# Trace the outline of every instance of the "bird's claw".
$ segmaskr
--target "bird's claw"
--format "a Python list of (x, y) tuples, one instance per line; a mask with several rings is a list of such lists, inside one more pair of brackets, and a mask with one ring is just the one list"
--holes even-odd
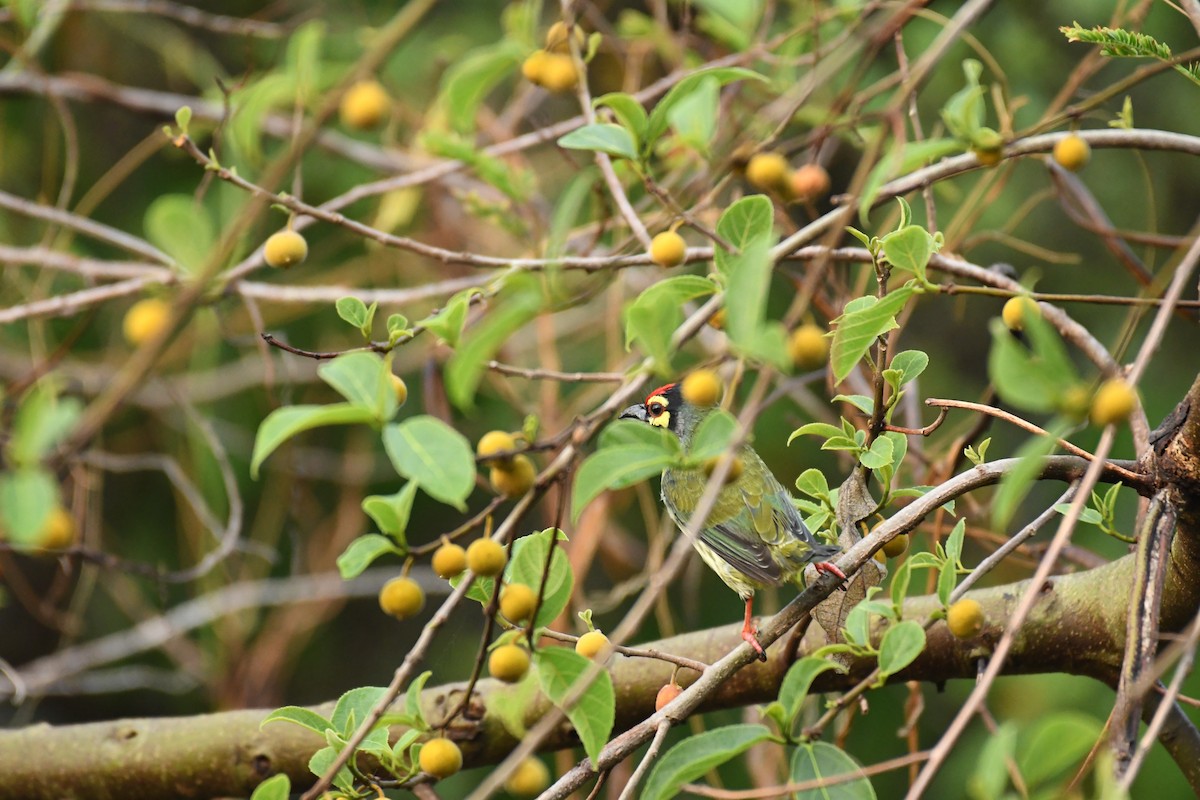
[(848, 579), (844, 572), (832, 562), (823, 561), (821, 562), (815, 562), (813, 565), (818, 574), (823, 573), (828, 573), (834, 575), (840, 579), (838, 589), (844, 592), (846, 589), (845, 583)]
[(749, 642), (756, 652), (758, 660), (765, 663), (768, 659), (764, 649), (757, 638), (757, 632), (751, 627), (743, 630), (741, 635), (744, 641)]

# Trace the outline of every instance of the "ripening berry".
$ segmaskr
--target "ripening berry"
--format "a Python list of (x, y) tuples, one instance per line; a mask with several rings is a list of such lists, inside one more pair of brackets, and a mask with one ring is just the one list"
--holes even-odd
[[(744, 462), (740, 456), (735, 456), (730, 463), (729, 467), (723, 482), (725, 485), (729, 485), (737, 481), (741, 476), (744, 470)], [(719, 455), (706, 459), (703, 465), (703, 470), (707, 478), (712, 476), (721, 457)]]
[(504, 784), (505, 791), (516, 797), (535, 797), (543, 792), (550, 784), (551, 777), (548, 767), (539, 758), (529, 757), (520, 763)]
[[(516, 440), (511, 434), (498, 430), (494, 430), (487, 433), (478, 441), (476, 453), (482, 459), (488, 459), (499, 453), (511, 451), (516, 448)], [(507, 463), (511, 459), (504, 459)]]
[(301, 263), (306, 259), (308, 252), (307, 242), (301, 234), (291, 230), (284, 230), (276, 233), (269, 237), (264, 246), (264, 260), (270, 267), (286, 269)]
[(1002, 319), (1007, 328), (1011, 331), (1020, 331), (1024, 330), (1026, 320), (1034, 316), (1041, 317), (1041, 310), (1037, 303), (1027, 296), (1015, 296), (1007, 300), (1002, 310)]
[(681, 388), (681, 393), (684, 400), (692, 405), (700, 407), (707, 407), (715, 405), (719, 401), (722, 391), (722, 381), (714, 371), (707, 369), (700, 369), (691, 373), (684, 378)]
[(418, 765), (422, 771), (440, 779), (448, 777), (456, 773), (462, 768), (463, 758), (461, 751), (457, 744), (445, 737), (437, 737), (428, 741), (421, 747), (418, 759)]
[(1090, 159), (1090, 146), (1084, 139), (1074, 134), (1070, 134), (1058, 140), (1053, 149), (1053, 157), (1060, 166), (1072, 172), (1082, 169)]
[(611, 651), (611, 646), (606, 635), (599, 631), (591, 631), (582, 635), (577, 641), (575, 645), (576, 652), (588, 659), (606, 658)]
[(1001, 134), (989, 128), (983, 128), (976, 133), (970, 151), (975, 155), (981, 166), (992, 167), (1000, 163), (1003, 158), (1003, 138)]
[(1056, 400), (1056, 409), (1070, 419), (1077, 422), (1082, 421), (1088, 417), (1092, 406), (1092, 392), (1086, 385), (1078, 384), (1068, 388), (1061, 393)]
[(549, 55), (545, 50), (537, 50), (525, 59), (522, 65), (522, 74), (525, 79), (536, 85), (542, 85), (544, 66)]
[(536, 477), (536, 468), (528, 456), (521, 454), (514, 456), (509, 466), (498, 462), (492, 467), (489, 473), (489, 480), (494, 490), (499, 494), (509, 499), (513, 499), (523, 496), (533, 487)]
[(789, 188), (789, 171), (787, 159), (781, 154), (770, 152), (756, 154), (750, 158), (745, 171), (747, 181), (753, 186), (764, 191), (780, 191)]
[(903, 554), (908, 550), (910, 543), (909, 535), (905, 534), (901, 534), (888, 541), (882, 548), (882, 552), (889, 558), (895, 558)]
[(466, 551), (467, 566), (474, 574), (487, 577), (494, 577), (502, 572), (507, 561), (507, 555), (503, 546), (493, 540), (486, 538), (476, 540), (469, 545)]
[(490, 654), (488, 664), (489, 673), (499, 680), (509, 683), (518, 682), (527, 672), (530, 665), (530, 658), (527, 650), (517, 644), (509, 644), (498, 647)]
[[(570, 53), (570, 48), (567, 24), (562, 21), (557, 21), (548, 29), (545, 40), (545, 50), (555, 53)], [(585, 45), (585, 38), (583, 30), (578, 26), (572, 26), (570, 34), (575, 40), (578, 48), (582, 51)]]
[(397, 404), (401, 406), (406, 402), (408, 395), (408, 389), (406, 383), (398, 376), (393, 373), (390, 377), (397, 401)]
[(726, 312), (725, 308), (719, 308), (708, 320), (708, 324), (716, 330), (723, 330), (725, 325), (726, 317)]
[(970, 598), (965, 598), (956, 602), (949, 607), (947, 614), (947, 624), (951, 633), (957, 638), (965, 640), (975, 637), (982, 631), (985, 620), (983, 609), (979, 602)]
[(387, 117), (391, 104), (391, 98), (381, 84), (373, 80), (367, 80), (356, 83), (348, 89), (342, 97), (339, 107), (339, 114), (342, 124), (350, 129), (364, 130), (376, 127)]
[(561, 93), (570, 91), (576, 87), (580, 77), (578, 69), (571, 56), (558, 53), (546, 53), (540, 67), (540, 84), (550, 92)]
[(68, 548), (75, 544), (77, 533), (74, 517), (64, 507), (56, 506), (51, 511), (40, 529), (36, 543), (36, 547), (43, 550), (60, 550)]
[(138, 346), (158, 335), (168, 324), (170, 313), (169, 303), (153, 297), (137, 301), (126, 313), (123, 320), (123, 331), (125, 339), (133, 346)]
[(514, 623), (521, 623), (530, 620), (537, 602), (537, 594), (534, 589), (524, 584), (514, 583), (505, 586), (501, 591), (499, 600), (500, 610), (506, 619)]
[(823, 198), (829, 193), (831, 186), (831, 179), (825, 168), (818, 164), (810, 163), (800, 167), (790, 175), (790, 187), (792, 196), (797, 200), (803, 202), (809, 202)]
[(1133, 388), (1122, 378), (1112, 378), (1101, 384), (1092, 402), (1090, 416), (1093, 423), (1100, 426), (1120, 423), (1127, 420), (1136, 405), (1137, 397)]
[(661, 710), (681, 694), (684, 689), (676, 683), (672, 682), (663, 685), (658, 692), (656, 696), (655, 707), (656, 712)]
[(683, 263), (686, 256), (686, 244), (681, 235), (674, 231), (664, 231), (654, 236), (651, 242), (649, 250), (649, 256), (652, 263), (665, 268), (675, 267)]
[(445, 543), (438, 548), (433, 555), (431, 565), (435, 574), (444, 579), (450, 579), (456, 577), (466, 569), (467, 563), (466, 551), (461, 546), (451, 543)]
[(381, 590), (378, 598), (381, 609), (387, 614), (401, 620), (413, 617), (420, 612), (424, 605), (425, 600), (423, 590), (415, 581), (407, 577), (398, 577), (387, 582)]
[(812, 323), (808, 323), (799, 327), (790, 334), (787, 345), (789, 356), (797, 367), (804, 369), (814, 369), (825, 364), (828, 359), (829, 351), (829, 341), (822, 328)]

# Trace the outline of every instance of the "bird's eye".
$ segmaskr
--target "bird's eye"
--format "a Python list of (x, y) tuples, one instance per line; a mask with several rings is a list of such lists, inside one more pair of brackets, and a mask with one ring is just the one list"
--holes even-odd
[(657, 416), (661, 414), (665, 409), (663, 404), (659, 402), (653, 402), (648, 406), (648, 410), (652, 416)]

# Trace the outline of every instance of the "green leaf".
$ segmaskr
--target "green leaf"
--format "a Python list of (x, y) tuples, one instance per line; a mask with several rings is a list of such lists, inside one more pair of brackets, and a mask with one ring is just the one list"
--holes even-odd
[(942, 117), (948, 130), (961, 141), (968, 142), (974, 138), (974, 134), (985, 122), (984, 90), (979, 81), (982, 71), (982, 63), (973, 59), (965, 59), (962, 65), (967, 84), (949, 99), (942, 110)]
[[(898, 143), (888, 156), (881, 159), (872, 170), (864, 184), (859, 203), (859, 218), (865, 223), (883, 185), (892, 178), (909, 173), (922, 166), (944, 156), (960, 152), (963, 146), (958, 140), (950, 138), (942, 138), (915, 142)], [(849, 232), (869, 247), (870, 239), (860, 231), (850, 228)]]
[(679, 275), (658, 282), (643, 292), (625, 311), (625, 345), (627, 350), (635, 340), (640, 341), (645, 352), (656, 360), (664, 372), (669, 372), (670, 340), (675, 330), (683, 320), (681, 306), (690, 300), (715, 293), (717, 287), (708, 279), (692, 275)]
[(584, 508), (605, 490), (624, 488), (658, 475), (675, 461), (675, 457), (659, 447), (637, 445), (619, 449), (603, 449), (586, 458), (575, 475), (572, 493), (572, 520), (577, 521)]
[(558, 146), (568, 149), (599, 151), (612, 156), (636, 160), (638, 153), (632, 134), (622, 126), (609, 123), (593, 123), (577, 129), (565, 135), (558, 140)]
[(925, 631), (919, 623), (911, 620), (905, 620), (889, 627), (881, 640), (879, 652), (880, 685), (889, 676), (897, 673), (912, 663), (925, 647), (926, 641)]
[(601, 432), (599, 442), (599, 449), (622, 447), (631, 445), (657, 448), (670, 457), (674, 457), (682, 453), (682, 447), (677, 436), (671, 432), (661, 427), (649, 425), (639, 421), (626, 419), (614, 421)]
[[(861, 766), (856, 760), (839, 748), (826, 742), (815, 742), (797, 748), (792, 757), (790, 781), (796, 783), (832, 778), (849, 774), (861, 774)], [(857, 779), (838, 783), (819, 788), (792, 793), (795, 800), (875, 800), (876, 794), (869, 780), (863, 775)]]
[(387, 534), (402, 548), (406, 548), (406, 538), (405, 534), (418, 484), (410, 480), (397, 492), (391, 495), (374, 495), (366, 497), (362, 502), (362, 508), (376, 523), (383, 532)]
[(892, 359), (888, 372), (893, 372), (897, 375), (895, 383), (897, 387), (907, 384), (922, 374), (928, 365), (929, 361), (928, 355), (922, 351), (916, 350), (906, 350), (895, 355)]
[(457, 293), (451, 297), (443, 308), (436, 313), (418, 322), (417, 325), (432, 333), (452, 347), (456, 347), (461, 336), (471, 298), (480, 293), (478, 288), (470, 288)]
[(688, 737), (667, 751), (651, 769), (641, 794), (641, 800), (672, 800), (679, 795), (680, 787), (699, 778), (708, 772), (742, 753), (756, 744), (773, 738), (769, 729), (762, 725), (754, 724), (738, 724), (713, 729)]
[(683, 97), (668, 110), (667, 114), (669, 123), (681, 140), (705, 156), (709, 154), (709, 145), (714, 134), (719, 116), (719, 83), (711, 77), (701, 81), (691, 93)]
[(766, 81), (762, 75), (747, 69), (735, 67), (725, 67), (701, 70), (690, 75), (679, 82), (659, 101), (651, 112), (647, 122), (643, 147), (647, 153), (668, 128), (670, 110), (683, 98), (689, 95), (700, 82), (713, 78), (722, 86), (740, 79)]
[(879, 469), (892, 464), (893, 454), (893, 442), (885, 437), (879, 437), (872, 443), (870, 448), (859, 455), (859, 462), (869, 469)]
[(510, 583), (522, 583), (537, 591), (541, 585), (546, 568), (548, 549), (554, 547), (541, 604), (533, 627), (544, 627), (553, 622), (568, 605), (574, 586), (574, 577), (565, 551), (556, 544), (561, 532), (556, 528), (548, 528), (540, 532), (522, 537), (514, 542), (512, 555), (507, 569), (506, 580)]
[[(386, 687), (365, 686), (352, 689), (346, 692), (338, 699), (331, 717), (331, 727), (344, 738), (349, 738), (354, 732), (369, 716), (371, 710), (388, 691)], [(388, 734), (386, 727), (376, 728), (372, 730), (364, 740), (360, 748), (387, 746)]]
[(319, 714), (307, 708), (296, 706), (286, 706), (273, 711), (264, 718), (260, 724), (260, 728), (271, 722), (280, 721), (288, 721), (309, 729), (323, 736), (326, 730), (333, 727), (330, 721)]
[(842, 429), (827, 423), (819, 423), (815, 422), (806, 424), (795, 430), (789, 437), (787, 444), (790, 445), (795, 438), (804, 435), (810, 435), (819, 436), (827, 438), (834, 437), (840, 437), (843, 433)]
[(369, 411), (376, 421), (383, 422), (393, 417), (398, 409), (398, 403), (391, 379), (391, 371), (386, 361), (377, 354), (366, 352), (351, 352), (321, 364), (317, 369), (319, 377), (339, 393), (350, 403)]
[(437, 103), (440, 110), (444, 112), (450, 125), (461, 134), (474, 133), (476, 113), (480, 104), (499, 82), (510, 75), (520, 61), (521, 49), (516, 42), (505, 38), (494, 44), (480, 48), (452, 61), (444, 75)]
[[(610, 673), (602, 670), (584, 691), (575, 704), (565, 712), (579, 736), (585, 750), (594, 765), (598, 762), (600, 753), (612, 730), (615, 718), (615, 694)], [(592, 664), (590, 660), (569, 649), (558, 647), (544, 647), (533, 655), (542, 692), (561, 709), (568, 695), (574, 693), (574, 687)]]
[(690, 444), (689, 456), (695, 460), (706, 459), (719, 455), (728, 449), (738, 427), (736, 420), (732, 415), (722, 409), (715, 409), (706, 415), (697, 427)]
[[(1064, 371), (1061, 365), (1053, 363), (1025, 346), (1007, 328), (1000, 319), (993, 319), (990, 324), (992, 343), (988, 364), (989, 377), (1003, 401), (1019, 409), (1043, 413), (1054, 411), (1062, 394), (1076, 384), (1074, 369), (1069, 367)], [(1031, 333), (1040, 320), (1040, 316), (1028, 315), (1026, 330)]]
[(1019, 748), (1017, 762), (1021, 773), (1031, 789), (1057, 777), (1068, 769), (1072, 768), (1086, 756), (1101, 733), (1102, 726), (1098, 720), (1079, 712), (1061, 711), (1038, 720), (1032, 732)]
[(761, 236), (746, 244), (738, 255), (730, 259), (725, 304), (727, 314), (726, 331), (733, 345), (753, 355), (764, 330), (763, 326), (773, 265), (770, 255), (770, 237)]
[(189, 106), (185, 105), (176, 110), (175, 117), (175, 122), (180, 131), (184, 135), (188, 135), (190, 123), (192, 116), (192, 110)]
[(335, 561), (342, 579), (348, 580), (359, 575), (378, 558), (386, 554), (404, 555), (404, 551), (396, 547), (395, 543), (386, 536), (372, 533), (358, 537), (351, 542), (346, 549)]
[(285, 773), (281, 773), (269, 777), (257, 786), (251, 796), (251, 800), (289, 800), (291, 785), (289, 776)]
[(607, 107), (612, 111), (619, 121), (630, 133), (637, 151), (641, 153), (641, 147), (646, 130), (648, 117), (642, 104), (631, 95), (621, 92), (616, 92), (603, 95), (593, 100), (594, 108)]
[(393, 344), (403, 336), (411, 334), (408, 324), (408, 320), (403, 314), (393, 313), (388, 316), (386, 322), (386, 326), (389, 342)]
[(717, 233), (734, 247), (734, 252), (727, 252), (723, 247), (715, 247), (714, 252), (714, 259), (719, 272), (728, 276), (738, 254), (753, 242), (765, 238), (774, 238), (773, 226), (774, 212), (772, 203), (765, 195), (755, 194), (740, 199), (723, 212), (717, 223)]
[(428, 415), (419, 415), (385, 427), (382, 438), (388, 456), (398, 473), (419, 485), (421, 489), (435, 499), (462, 511), (466, 508), (465, 501), (474, 487), (476, 471), (473, 451), (470, 444), (463, 435), (439, 419)]
[(35, 544), (49, 515), (59, 502), (59, 487), (52, 472), (40, 467), (27, 466), (0, 474), (0, 521), (6, 537), (17, 544), (26, 545)]
[(405, 698), (405, 707), (407, 715), (412, 718), (423, 722), (424, 718), (420, 703), (420, 696), (426, 683), (432, 675), (432, 671), (427, 670), (412, 681), (407, 688)]
[(256, 435), (250, 467), (252, 477), (257, 478), (260, 466), (265, 459), (284, 442), (299, 433), (314, 428), (324, 426), (375, 422), (376, 418), (370, 409), (349, 402), (325, 405), (300, 405), (277, 409), (269, 414), (260, 425)]
[(957, 569), (955, 563), (951, 560), (947, 559), (940, 566), (937, 587), (937, 594), (942, 605), (946, 607), (950, 605), (951, 596), (957, 584)]
[(830, 361), (836, 383), (844, 380), (873, 345), (877, 337), (897, 327), (895, 317), (914, 293), (914, 287), (909, 283), (891, 292), (881, 299), (870, 297), (859, 298), (847, 306), (847, 311), (832, 322), (835, 326), (830, 356)]
[(353, 327), (360, 329), (367, 323), (368, 315), (368, 309), (364, 302), (357, 297), (346, 296), (338, 299), (335, 303), (335, 308), (339, 317)]
[(914, 273), (922, 284), (927, 283), (926, 268), (931, 257), (939, 248), (933, 236), (921, 226), (911, 225), (885, 235), (880, 239), (885, 257), (896, 268)]
[(1064, 435), (1069, 429), (1065, 421), (1057, 420), (1051, 424), (1047, 436), (1040, 436), (1032, 438), (1022, 445), (1013, 456), (1021, 461), (1016, 467), (1005, 473), (993, 500), (992, 523), (996, 530), (1003, 530), (1007, 528), (1018, 508), (1042, 470), (1045, 457), (1057, 450), (1056, 439)]
[(484, 365), (515, 332), (538, 314), (542, 303), (542, 294), (536, 279), (527, 275), (511, 276), (506, 286), (493, 300), (489, 312), (458, 347), (446, 366), (444, 373), (447, 393), (452, 403), (463, 410), (473, 405), (475, 392), (484, 370)]
[(189, 273), (197, 273), (205, 264), (214, 250), (215, 236), (212, 220), (207, 209), (190, 194), (164, 194), (155, 199), (146, 211), (144, 222), (146, 238), (157, 247), (172, 257), (180, 267)]
[(820, 470), (813, 468), (803, 471), (796, 481), (796, 489), (809, 497), (824, 499), (829, 497), (829, 486), (826, 478)]
[[(327, 746), (315, 752), (308, 762), (309, 769), (314, 775), (323, 776), (331, 768), (338, 754), (338, 750), (331, 746)], [(334, 785), (345, 792), (349, 793), (353, 792), (354, 778), (348, 767), (343, 766), (338, 771), (333, 780)]]
[(865, 395), (857, 394), (839, 394), (831, 398), (831, 402), (845, 402), (849, 403), (859, 410), (868, 415), (872, 414), (874, 410), (874, 399)]
[(786, 674), (779, 691), (778, 700), (782, 707), (784, 716), (783, 732), (791, 738), (794, 734), (795, 726), (803, 704), (815, 679), (821, 674), (830, 670), (845, 671), (844, 667), (835, 661), (807, 656), (793, 663)]
[(986, 739), (983, 749), (975, 763), (975, 768), (967, 783), (967, 794), (975, 800), (1000, 800), (1009, 784), (1007, 760), (1014, 755), (1017, 737), (1017, 728), (1013, 722), (1005, 722)]
[(7, 448), (8, 459), (16, 466), (32, 466), (36, 464), (72, 431), (82, 411), (82, 403), (77, 397), (59, 397), (53, 381), (44, 378), (25, 394), (15, 415)]
[(966, 519), (960, 519), (955, 525), (945, 544), (945, 550), (947, 559), (957, 564), (961, 561), (962, 550), (965, 536)]

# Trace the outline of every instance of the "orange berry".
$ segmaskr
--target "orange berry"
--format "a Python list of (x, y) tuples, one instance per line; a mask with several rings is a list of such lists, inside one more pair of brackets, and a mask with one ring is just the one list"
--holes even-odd
[(1090, 146), (1086, 141), (1076, 134), (1070, 134), (1057, 141), (1053, 149), (1053, 157), (1060, 166), (1072, 172), (1082, 169), (1090, 159)]
[(790, 186), (793, 197), (800, 201), (807, 202), (823, 198), (829, 193), (831, 186), (831, 179), (825, 168), (818, 164), (810, 163), (802, 166), (793, 172), (790, 177)]
[(153, 297), (137, 301), (126, 313), (123, 320), (123, 333), (126, 340), (133, 346), (138, 346), (156, 336), (168, 325), (170, 313), (169, 303)]
[(667, 705), (679, 696), (683, 691), (682, 687), (675, 683), (671, 682), (662, 686), (657, 694), (655, 704), (655, 710), (660, 711)]

